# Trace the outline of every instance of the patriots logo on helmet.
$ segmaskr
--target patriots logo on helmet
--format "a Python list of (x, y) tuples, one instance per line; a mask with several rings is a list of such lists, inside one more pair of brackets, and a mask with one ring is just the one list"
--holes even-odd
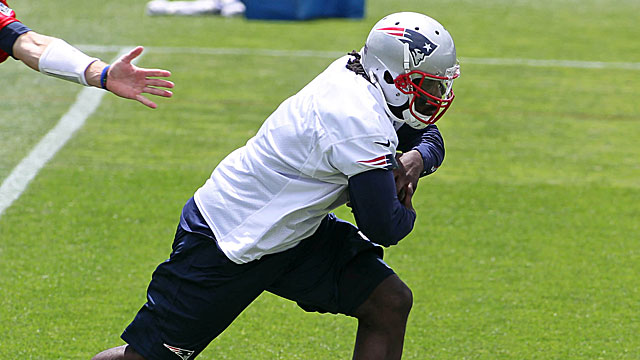
[(418, 66), (437, 49), (438, 45), (433, 42), (425, 36), (418, 32), (411, 29), (407, 29), (400, 27), (384, 27), (376, 30), (381, 31), (388, 35), (397, 37), (399, 41), (409, 45), (409, 49), (413, 60), (414, 66)]

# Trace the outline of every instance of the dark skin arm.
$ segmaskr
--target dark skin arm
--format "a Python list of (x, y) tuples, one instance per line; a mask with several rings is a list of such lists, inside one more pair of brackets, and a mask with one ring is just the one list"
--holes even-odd
[(396, 184), (396, 189), (398, 194), (398, 198), (404, 203), (405, 197), (409, 194), (409, 205), (410, 203), (410, 199), (417, 188), (419, 179), (424, 167), (422, 156), (417, 150), (411, 150), (397, 156), (399, 168), (393, 170)]

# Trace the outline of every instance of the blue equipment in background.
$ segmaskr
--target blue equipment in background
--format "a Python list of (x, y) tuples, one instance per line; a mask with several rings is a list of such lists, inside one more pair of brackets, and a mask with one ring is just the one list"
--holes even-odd
[(243, 0), (246, 6), (245, 16), (249, 19), (284, 20), (306, 20), (316, 18), (362, 18), (364, 15), (364, 6), (365, 0)]

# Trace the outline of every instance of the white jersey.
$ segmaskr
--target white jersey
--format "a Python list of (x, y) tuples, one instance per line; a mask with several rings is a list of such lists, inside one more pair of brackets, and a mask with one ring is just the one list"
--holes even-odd
[(266, 120), (258, 132), (245, 146), (234, 151), (217, 166), (208, 180), (194, 195), (195, 203), (217, 239), (220, 248), (234, 263), (246, 263), (268, 254), (280, 252), (292, 248), (305, 238), (312, 235), (329, 212), (347, 201), (348, 178), (371, 169), (390, 169), (394, 163), (398, 139), (392, 122), (385, 112), (382, 93), (364, 78), (345, 68), (349, 56), (337, 60), (298, 93), (285, 101)]

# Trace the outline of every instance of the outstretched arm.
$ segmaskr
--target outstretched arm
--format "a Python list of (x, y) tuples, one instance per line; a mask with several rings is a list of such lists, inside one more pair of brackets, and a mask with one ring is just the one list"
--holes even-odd
[[(121, 97), (135, 100), (151, 108), (155, 108), (158, 106), (142, 94), (149, 94), (164, 97), (172, 97), (172, 92), (163, 88), (173, 88), (174, 84), (170, 81), (162, 79), (158, 79), (158, 77), (168, 77), (172, 74), (167, 70), (139, 68), (132, 64), (132, 61), (143, 52), (143, 47), (139, 46), (116, 60), (106, 71), (106, 75), (102, 75), (103, 71), (107, 65), (101, 61), (97, 61), (91, 64), (85, 72), (86, 79), (89, 85), (100, 87), (104, 84), (104, 88)], [(101, 78), (105, 82), (101, 85)]]
[(13, 45), (13, 56), (23, 62), (32, 69), (54, 76), (91, 86), (104, 88), (123, 98), (135, 100), (151, 108), (157, 108), (156, 104), (142, 94), (149, 94), (164, 97), (171, 97), (173, 93), (169, 89), (175, 87), (172, 82), (157, 77), (169, 77), (171, 73), (165, 70), (138, 68), (131, 62), (142, 53), (143, 47), (137, 47), (121, 57), (110, 66), (106, 63), (96, 58), (90, 58), (65, 42), (56, 38), (29, 31), (20, 35)]

